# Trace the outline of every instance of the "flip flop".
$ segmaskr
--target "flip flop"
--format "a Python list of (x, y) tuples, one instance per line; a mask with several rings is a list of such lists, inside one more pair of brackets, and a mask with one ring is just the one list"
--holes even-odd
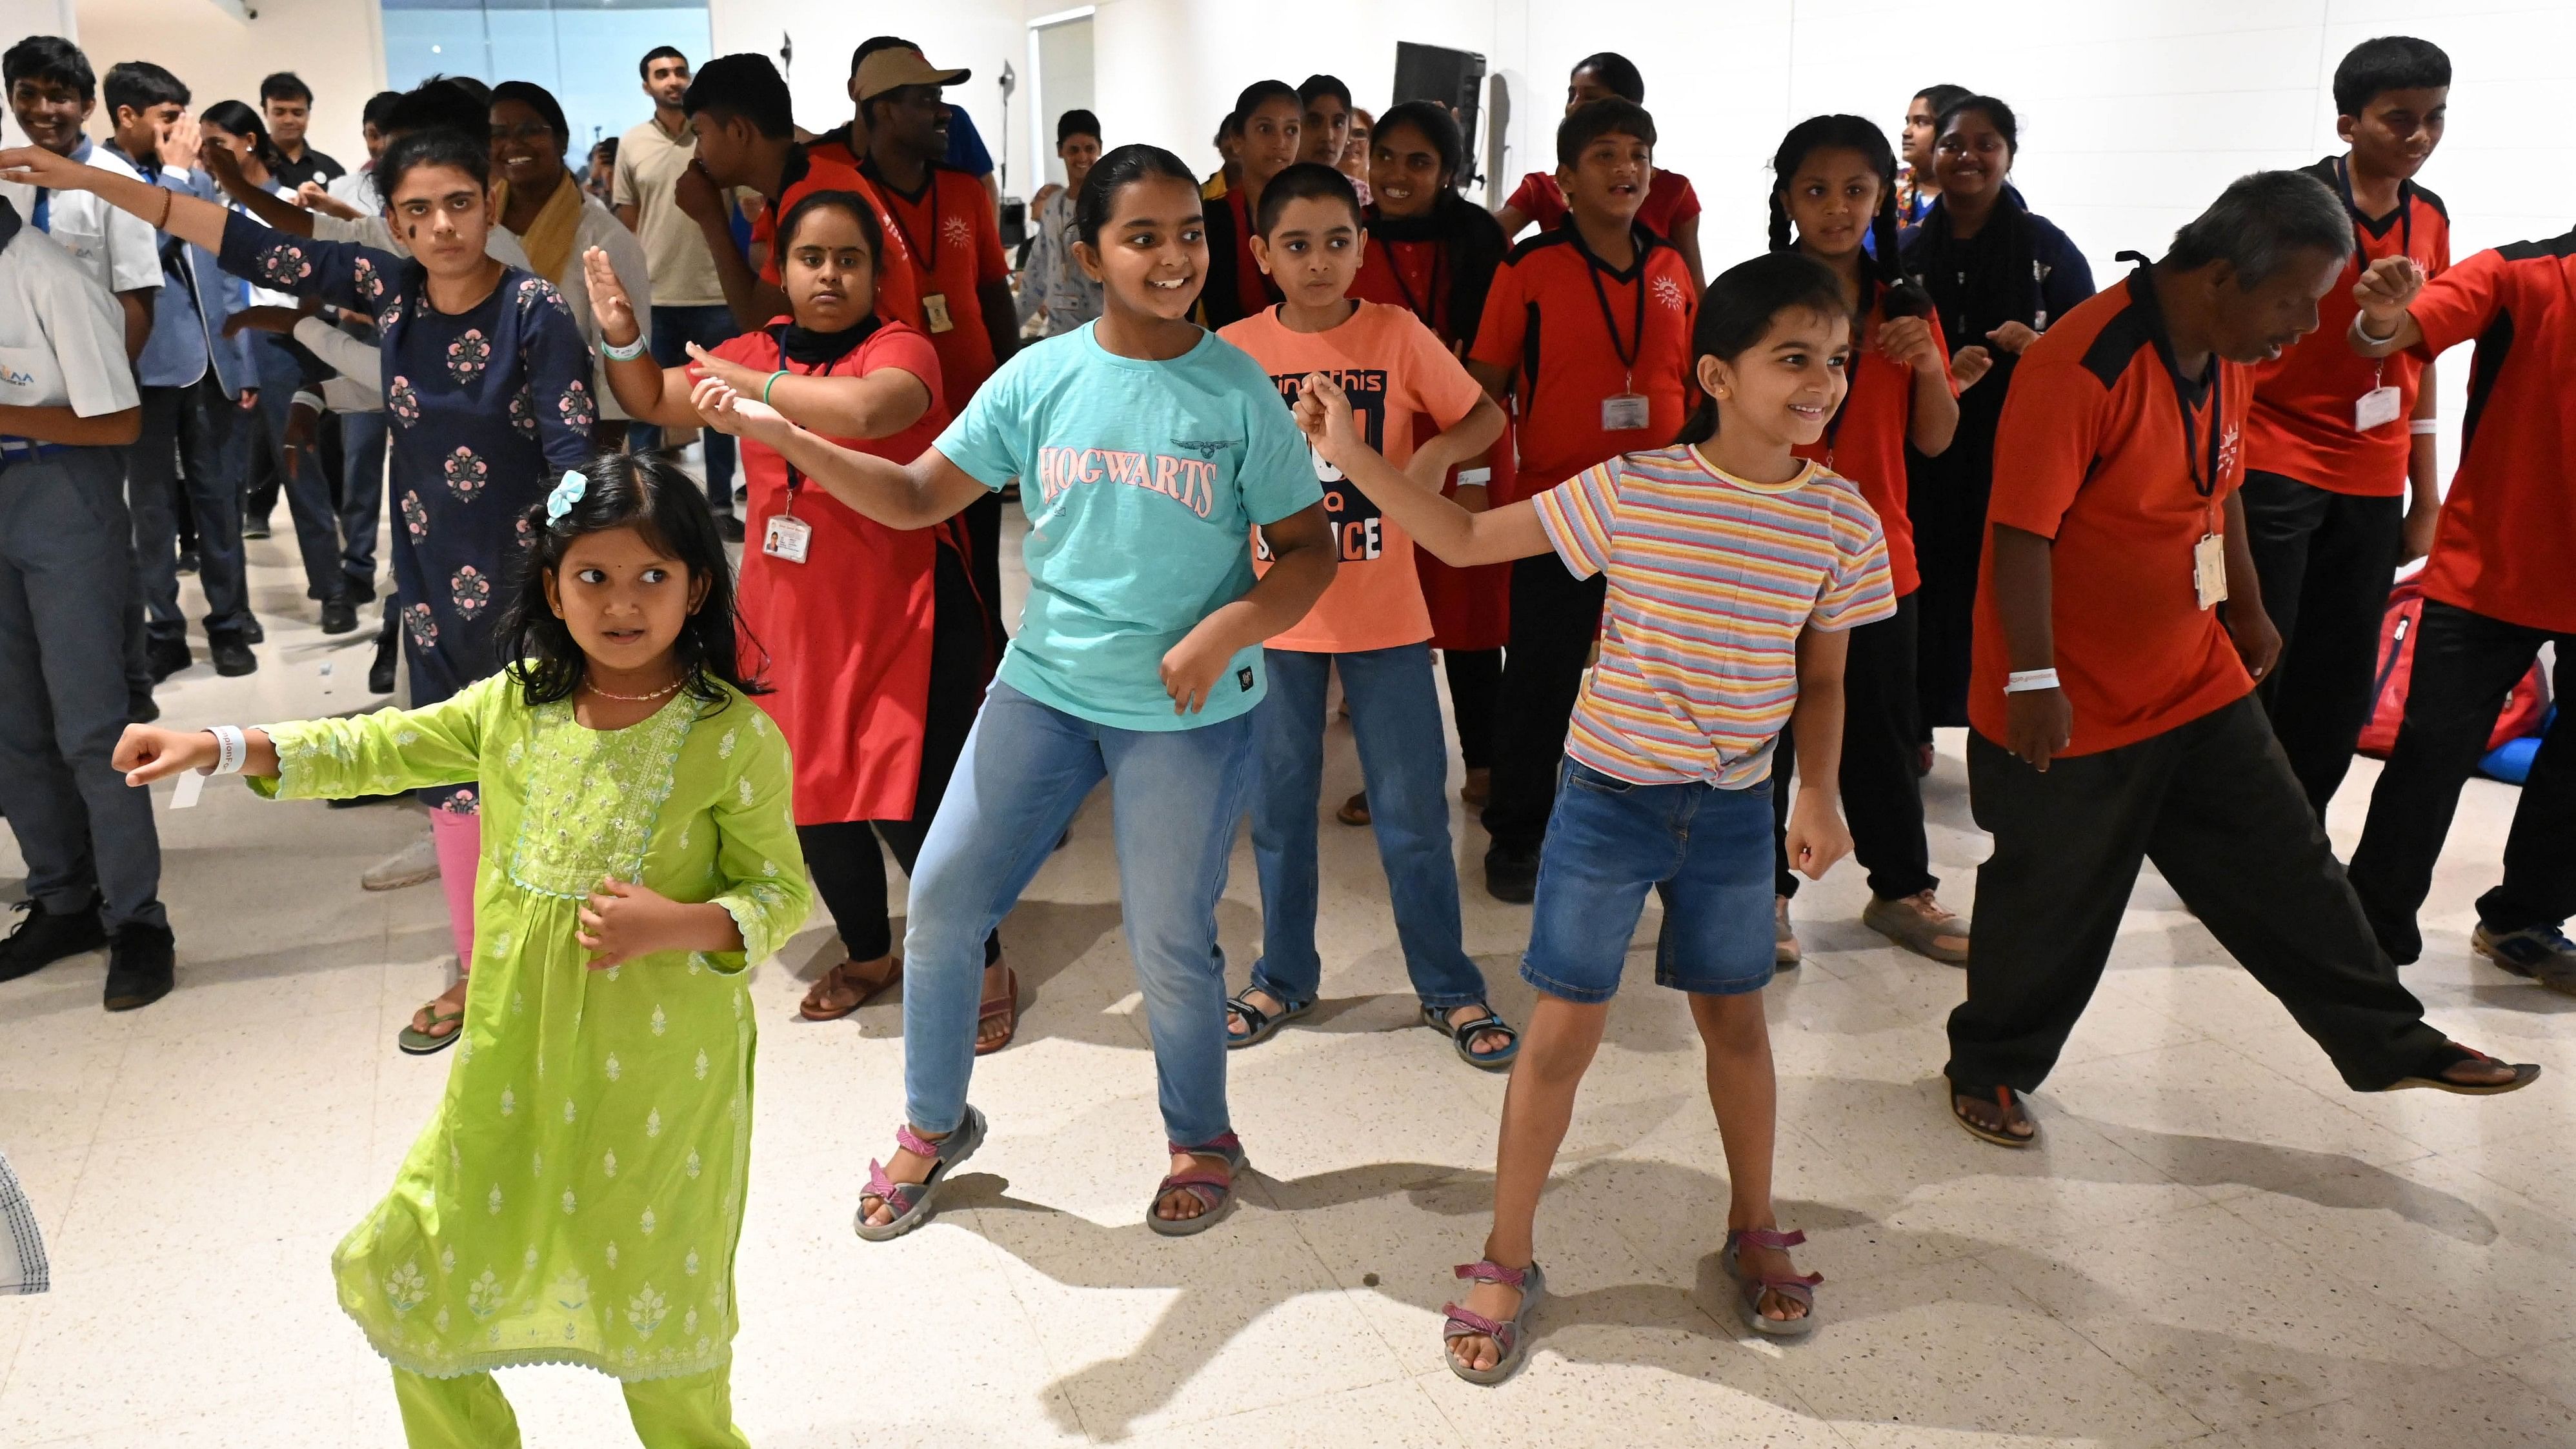
[(1354, 794), (1337, 809), (1335, 817), (1339, 823), (1354, 827), (1371, 826), (1373, 818), (1371, 814), (1365, 790)]
[[(874, 964), (846, 958), (829, 969), (807, 992), (797, 1014), (806, 1021), (825, 1022), (846, 1018), (901, 980), (902, 963), (899, 957), (884, 958), (884, 974), (880, 980), (862, 974), (860, 969)], [(832, 998), (847, 996), (847, 1006), (832, 1006)]]
[[(1193, 1235), (1212, 1227), (1229, 1213), (1236, 1202), (1235, 1179), (1244, 1169), (1248, 1157), (1236, 1134), (1230, 1133), (1205, 1145), (1187, 1148), (1167, 1142), (1170, 1155), (1216, 1156), (1228, 1162), (1228, 1170), (1223, 1176), (1211, 1170), (1197, 1169), (1165, 1176), (1144, 1210), (1148, 1227), (1156, 1234), (1169, 1237)], [(1198, 1197), (1205, 1209), (1194, 1218), (1164, 1219), (1155, 1211), (1162, 1198), (1178, 1188)]]
[(899, 1237), (929, 1221), (934, 1214), (937, 1191), (953, 1168), (971, 1156), (986, 1137), (987, 1123), (982, 1113), (969, 1105), (958, 1129), (935, 1143), (921, 1137), (907, 1124), (897, 1128), (898, 1145), (916, 1155), (934, 1159), (929, 1176), (921, 1183), (893, 1183), (879, 1163), (871, 1159), (869, 1184), (865, 1196), (874, 1196), (895, 1208), (895, 1214), (886, 1224), (869, 1224), (864, 1199), (853, 1221), (856, 1234), (865, 1241), (884, 1241)]
[(2498, 1062), (2496, 1058), (2447, 1040), (2432, 1055), (2421, 1069), (2381, 1090), (2427, 1089), (2462, 1095), (2497, 1095), (2519, 1090), (2540, 1077), (2541, 1067), (2535, 1064), (2509, 1064), (2514, 1075), (2505, 1082), (2488, 1085), (2464, 1084), (2447, 1080), (2442, 1074), (2459, 1063), (2469, 1061)]
[(1302, 1001), (1287, 999), (1282, 1007), (1274, 1012), (1251, 1005), (1248, 998), (1255, 988), (1272, 995), (1267, 988), (1246, 987), (1245, 991), (1229, 999), (1227, 1003), (1228, 1010), (1241, 1016), (1247, 1028), (1240, 1036), (1228, 1027), (1225, 1046), (1230, 1050), (1243, 1048), (1264, 1041), (1286, 1023), (1311, 1011), (1316, 1003), (1313, 999)]
[[(2029, 1147), (2040, 1141), (2041, 1127), (2023, 1106), (2023, 1117), (2031, 1123), (2033, 1130), (2028, 1137), (2017, 1136), (2007, 1131), (1998, 1131), (1984, 1127), (1967, 1116), (1960, 1108), (1958, 1098), (1963, 1095), (1980, 1095), (1962, 1092), (1952, 1083), (1950, 1106), (1955, 1120), (1968, 1132), (1982, 1141), (2009, 1148), (2020, 1149)], [(2021, 1100), (2019, 1094), (2007, 1086), (1998, 1086), (1991, 1089), (1996, 1102), (2008, 1116), (2013, 1105)]]
[[(1767, 1336), (1790, 1338), (1811, 1334), (1818, 1322), (1813, 1289), (1824, 1281), (1821, 1274), (1769, 1277), (1748, 1275), (1739, 1259), (1738, 1244), (1785, 1250), (1805, 1243), (1803, 1232), (1762, 1229), (1730, 1230), (1721, 1258), (1722, 1265), (1738, 1285), (1737, 1307), (1749, 1326)], [(1760, 1312), (1760, 1302), (1766, 1291), (1800, 1303), (1808, 1309), (1801, 1318), (1774, 1320)]]
[[(423, 1007), (430, 1030), (423, 1030), (407, 1025), (398, 1032), (397, 1043), (400, 1050), (407, 1054), (418, 1056), (433, 1055), (453, 1045), (461, 1031), (461, 1021), (465, 1013), (462, 1007), (453, 1012), (443, 1013), (436, 1010), (435, 1000)], [(434, 1029), (442, 1023), (458, 1023), (444, 1034), (436, 1034)]]
[[(1511, 1269), (1485, 1259), (1476, 1263), (1457, 1266), (1453, 1271), (1456, 1278), (1518, 1287), (1523, 1294), (1519, 1305), (1509, 1322), (1498, 1322), (1451, 1303), (1443, 1305), (1443, 1356), (1452, 1372), (1465, 1381), (1482, 1386), (1498, 1385), (1519, 1368), (1528, 1348), (1527, 1319), (1544, 1294), (1544, 1274), (1535, 1262), (1525, 1269)], [(1480, 1370), (1465, 1366), (1447, 1346), (1455, 1338), (1477, 1335), (1493, 1338), (1502, 1351), (1493, 1367)]]
[(974, 1054), (979, 1057), (992, 1054), (1008, 1046), (1016, 1036), (1018, 1012), (1019, 985), (1012, 969), (1006, 965), (1002, 967), (1006, 991), (1005, 995), (984, 1001), (978, 1015), (979, 1038), (982, 1022), (998, 1018), (1006, 1018), (1008, 1023), (1003, 1035), (989, 1042), (978, 1040)]
[[(1454, 1027), (1447, 1021), (1447, 1012), (1456, 1008), (1421, 1007), (1421, 1024), (1449, 1037), (1458, 1056), (1470, 1065), (1489, 1071), (1501, 1070), (1509, 1066), (1520, 1048), (1519, 1033), (1484, 1003), (1477, 1003), (1486, 1014)], [(1501, 1032), (1512, 1038), (1504, 1047), (1480, 1054), (1470, 1048), (1475, 1037), (1489, 1032)]]

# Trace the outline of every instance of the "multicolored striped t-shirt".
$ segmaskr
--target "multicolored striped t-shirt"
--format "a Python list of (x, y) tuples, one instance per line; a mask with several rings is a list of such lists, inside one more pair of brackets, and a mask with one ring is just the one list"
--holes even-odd
[(1597, 665), (1587, 676), (1568, 737), (1567, 754), (1590, 769), (1639, 784), (1704, 783), (1722, 788), (1745, 788), (1768, 778), (1774, 741), (1797, 701), (1796, 638), (1804, 627), (1837, 630), (1890, 617), (1896, 608), (1881, 524), (1854, 483), (1813, 463), (1784, 484), (1759, 484), (1719, 471), (1686, 444), (1616, 457), (1534, 497), (1537, 514), (1557, 554), (1577, 576), (1609, 575)]

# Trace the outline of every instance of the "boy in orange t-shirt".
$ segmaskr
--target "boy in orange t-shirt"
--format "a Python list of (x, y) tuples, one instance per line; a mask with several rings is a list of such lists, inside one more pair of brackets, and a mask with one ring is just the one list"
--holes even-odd
[[(1427, 1025), (1441, 1031), (1470, 1065), (1500, 1069), (1517, 1053), (1517, 1034), (1488, 1008), (1482, 972), (1464, 952), (1445, 791), (1446, 752), (1429, 644), (1433, 629), (1416, 574), (1412, 541), (1347, 479), (1316, 461), (1341, 559), (1335, 580), (1302, 621), (1264, 646), (1270, 693), (1255, 712), (1261, 775), (1253, 793), (1253, 843), (1263, 899), (1265, 945), (1249, 986), (1230, 1003), (1228, 1047), (1251, 1046), (1315, 1005), (1319, 989), (1317, 828), (1327, 679), (1340, 670), (1402, 950)], [(1285, 169), (1263, 190), (1251, 249), (1285, 301), (1225, 327), (1218, 335), (1258, 360), (1291, 407), (1307, 375), (1331, 376), (1349, 395), (1373, 448), (1434, 488), (1452, 465), (1481, 455), (1502, 432), (1503, 414), (1436, 336), (1404, 308), (1351, 300), (1347, 294), (1364, 256), (1365, 234), (1356, 190), (1344, 174), (1323, 164), (1301, 163)], [(1416, 446), (1412, 431), (1418, 414), (1444, 430)], [(1256, 568), (1268, 563), (1255, 533)]]

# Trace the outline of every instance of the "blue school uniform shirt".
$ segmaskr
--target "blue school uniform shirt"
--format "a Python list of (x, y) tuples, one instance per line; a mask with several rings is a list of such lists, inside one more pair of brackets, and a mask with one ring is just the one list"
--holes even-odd
[(1258, 645), (1236, 654), (1199, 714), (1177, 714), (1160, 677), (1161, 658), (1207, 615), (1251, 589), (1250, 528), (1279, 521), (1321, 501), (1305, 441), (1259, 363), (1211, 334), (1179, 358), (1158, 362), (1117, 356), (1100, 347), (1089, 325), (1023, 349), (990, 378), (934, 445), (943, 456), (993, 490), (1019, 478), (1030, 523), (1023, 554), (1031, 588), (1023, 619), (998, 671), (1002, 681), (1043, 703), (1096, 724), (1131, 730), (1168, 731), (1216, 723), (1252, 710), (1267, 689)]

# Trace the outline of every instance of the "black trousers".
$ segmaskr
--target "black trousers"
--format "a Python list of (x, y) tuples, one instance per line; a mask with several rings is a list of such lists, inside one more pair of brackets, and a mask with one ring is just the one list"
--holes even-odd
[(2102, 752), (2054, 760), (2043, 774), (1977, 733), (1968, 740), (1974, 818), (1993, 835), (1994, 849), (1978, 875), (1967, 999), (1948, 1019), (1952, 1057), (1944, 1071), (1959, 1091), (1984, 1094), (1999, 1085), (2032, 1091), (2049, 1073), (2103, 973), (2141, 864), (2151, 860), (2190, 910), (2325, 1051), (2348, 1086), (2363, 1091), (2382, 1089), (2416, 1070), (2443, 1041), (2373, 938), (2361, 906), (2258, 707), (2249, 697), (2152, 738)]
[(1450, 690), (1453, 717), (1463, 763), (1468, 769), (1491, 768), (1495, 747), (1495, 717), (1504, 667), (1502, 649), (1467, 651), (1441, 650), (1443, 667)]
[[(1915, 667), (1916, 597), (1899, 598), (1894, 616), (1850, 630), (1844, 677), (1845, 714), (1838, 779), (1843, 809), (1873, 894), (1884, 900), (1900, 900), (1937, 887), (1939, 881), (1930, 873), (1920, 779), (1916, 771), (1918, 736)], [(1793, 792), (1788, 788), (1795, 766), (1793, 734), (1784, 728), (1775, 747), (1772, 796), (1775, 825), (1775, 891), (1793, 897), (1802, 878), (1792, 870), (1785, 851), (1785, 829)]]
[(2284, 640), (2278, 664), (2257, 690), (2294, 773), (2321, 820), (2346, 774), (2369, 713), (2382, 619), (2401, 548), (2405, 503), (2400, 497), (2352, 497), (2272, 473), (2248, 472), (2241, 491), (2249, 544), (2267, 612)]
[(1553, 554), (1515, 561), (1511, 578), (1511, 626), (1497, 700), (1491, 796), (1481, 816), (1495, 853), (1535, 856), (1543, 842), (1571, 718), (1591, 648), (1597, 636), (1607, 585), (1603, 576), (1577, 580)]
[[(2416, 961), (2423, 947), (2416, 920), (2465, 782), (2485, 752), (2506, 694), (2526, 675), (2544, 641), (2558, 646), (2553, 685), (2561, 700), (2576, 686), (2576, 636), (2513, 624), (2428, 598), (2416, 633), (2411, 679), (2401, 732), (2374, 791), (2364, 832), (2351, 864), (2351, 878), (2383, 949), (2400, 964)], [(2576, 909), (2576, 726), (2564, 706), (2542, 741), (2505, 842), (2502, 883), (2478, 899), (2479, 920), (2495, 933), (2562, 924)]]
[[(980, 602), (954, 549), (937, 549), (932, 657), (925, 711), (920, 771), (912, 817), (894, 821), (851, 821), (797, 826), (799, 840), (814, 888), (832, 914), (849, 958), (865, 962), (892, 952), (887, 880), (879, 837), (909, 877), (980, 705), (995, 654)], [(999, 958), (998, 936), (987, 936), (986, 963)]]

